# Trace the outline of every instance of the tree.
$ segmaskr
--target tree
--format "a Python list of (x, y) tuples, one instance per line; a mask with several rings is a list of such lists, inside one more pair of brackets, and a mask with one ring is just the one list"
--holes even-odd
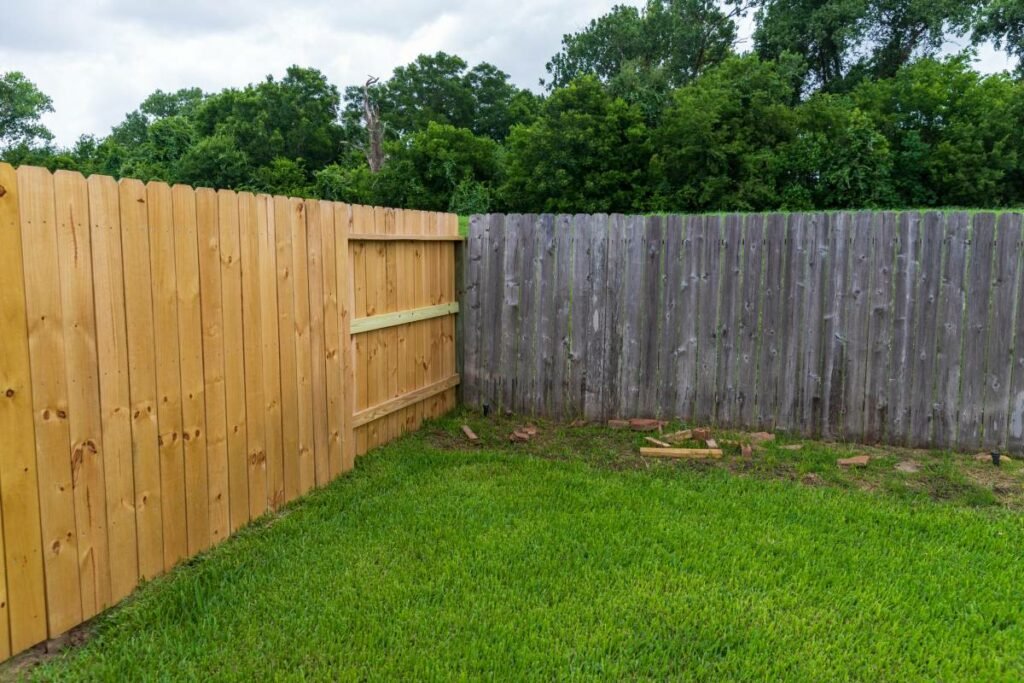
[(592, 75), (610, 87), (613, 95), (643, 106), (650, 118), (657, 112), (668, 90), (683, 86), (731, 54), (736, 37), (735, 18), (747, 10), (746, 0), (729, 0), (725, 4), (726, 12), (716, 0), (648, 0), (643, 9), (622, 5), (616, 6), (607, 14), (594, 20), (582, 31), (563, 36), (561, 50), (547, 64), (549, 89), (563, 87), (583, 75)]
[(983, 10), (973, 29), (973, 36), (976, 44), (991, 39), (998, 48), (1004, 49), (1018, 59), (1017, 70), (1018, 76), (1024, 78), (1024, 0), (990, 0)]
[(861, 80), (892, 77), (900, 68), (916, 58), (936, 54), (951, 34), (964, 35), (982, 0), (757, 0), (756, 27), (754, 35), (755, 51), (764, 59), (779, 59), (786, 53), (798, 55), (806, 62), (806, 88), (833, 91), (847, 90)]
[(853, 100), (887, 140), (893, 155), (893, 182), (901, 206), (1007, 206), (1024, 200), (1021, 178), (1024, 144), (1020, 123), (1024, 105), (1024, 88), (1004, 74), (983, 77), (971, 68), (967, 57), (961, 55), (943, 60), (923, 59), (901, 70), (891, 79), (862, 83), (852, 94)]
[(390, 153), (391, 161), (377, 179), (375, 201), (381, 204), (436, 211), (449, 211), (452, 207), (452, 198), (457, 193), (461, 202), (473, 201), (479, 209), (489, 198), (501, 172), (500, 146), (493, 140), (453, 126), (431, 122), (426, 129), (413, 134), (404, 141), (393, 143)]
[(507, 208), (517, 211), (569, 212), (623, 212), (641, 210), (645, 205), (647, 193), (647, 168), (650, 155), (649, 132), (638, 107), (612, 97), (595, 77), (588, 76), (551, 93), (536, 121), (531, 125), (514, 127), (507, 141), (505, 179), (501, 189), (501, 201)]
[(651, 162), (656, 194), (654, 208), (669, 211), (719, 211), (732, 210), (755, 211), (777, 208), (780, 204), (781, 151), (796, 135), (797, 120), (792, 106), (792, 78), (783, 65), (759, 60), (754, 54), (741, 57), (732, 57), (700, 77), (691, 85), (676, 91), (660, 127), (654, 133), (654, 157)]
[(432, 122), (450, 125), (502, 141), (513, 125), (524, 120), (535, 107), (535, 96), (512, 85), (507, 74), (485, 61), (470, 69), (466, 61), (455, 55), (439, 52), (433, 55), (421, 55), (410, 64), (396, 68), (391, 78), (368, 89), (362, 86), (352, 86), (345, 89), (346, 106), (343, 116), (350, 140), (360, 140), (364, 135), (364, 106), (369, 98), (379, 107), (381, 119), (391, 137), (399, 138), (424, 129)]
[(868, 115), (855, 106), (849, 97), (829, 94), (816, 94), (796, 110), (796, 134), (793, 140), (779, 149), (780, 162), (780, 207), (791, 210), (890, 207), (896, 205), (897, 200), (892, 181), (893, 159), (888, 141), (877, 129)]
[(53, 111), (52, 100), (39, 89), (19, 71), (11, 71), (0, 76), (0, 153), (8, 152), (17, 147), (28, 148), (47, 144), (53, 139), (53, 135), (41, 122), (42, 115)]

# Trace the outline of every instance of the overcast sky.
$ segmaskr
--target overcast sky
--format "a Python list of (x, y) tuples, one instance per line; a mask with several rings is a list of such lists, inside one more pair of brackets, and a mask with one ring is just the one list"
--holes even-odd
[[(576, 30), (623, 0), (374, 0), (365, 3), (340, 0), (304, 0), (288, 3), (272, 0), (9, 0), (0, 19), (0, 71), (21, 70), (54, 100), (55, 112), (44, 119), (61, 144), (69, 145), (82, 133), (104, 134), (153, 90), (198, 86), (207, 91), (248, 84), (270, 74), (280, 76), (290, 64), (317, 67), (339, 88), (362, 81), (369, 74), (387, 77), (396, 66), (410, 62), (419, 54), (442, 50), (460, 55), (472, 64), (487, 60), (507, 72), (519, 86), (535, 88), (549, 57), (557, 51), (562, 34)], [(1013, 64), (1003, 55), (984, 49), (978, 67), (987, 72), (1010, 68)]]

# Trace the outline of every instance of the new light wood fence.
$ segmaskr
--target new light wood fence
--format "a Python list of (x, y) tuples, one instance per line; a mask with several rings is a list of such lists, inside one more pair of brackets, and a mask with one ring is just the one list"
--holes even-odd
[(224, 539), (246, 523), (352, 468), (355, 457), (452, 408), (455, 400), (454, 263), (458, 226), (454, 215), (404, 211), (114, 179), (0, 164), (0, 559), (0, 660), (62, 633), (128, 595), (142, 578), (151, 578)]
[(1024, 299), (1020, 213), (910, 212), (642, 217), (490, 215), (471, 218), (463, 278), (463, 390), (465, 403), (479, 407), (561, 417), (663, 416), (736, 427), (785, 429), (808, 435), (924, 446), (1024, 450)]

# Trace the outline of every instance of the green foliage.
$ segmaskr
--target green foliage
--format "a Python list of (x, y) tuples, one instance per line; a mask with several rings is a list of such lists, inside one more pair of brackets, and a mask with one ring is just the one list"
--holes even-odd
[(917, 57), (936, 55), (949, 37), (965, 33), (976, 10), (985, 0), (755, 0), (758, 7), (754, 37), (755, 50), (764, 59), (778, 60), (788, 53), (804, 59), (808, 87), (834, 91), (846, 90), (864, 78), (888, 78)]
[[(485, 61), (471, 68), (461, 57), (441, 52), (431, 55), (420, 55), (413, 63), (398, 67), (388, 81), (374, 85), (368, 91), (380, 108), (381, 116), (391, 136), (400, 138), (425, 129), (432, 122), (469, 130), (478, 135), (502, 141), (514, 124), (526, 120), (536, 108), (536, 96), (509, 83), (509, 75)], [(347, 103), (344, 116), (351, 138), (359, 137), (364, 97), (362, 86), (349, 86), (345, 93)]]
[(644, 205), (647, 189), (647, 164), (650, 154), (649, 133), (639, 108), (611, 96), (596, 78), (588, 76), (552, 93), (537, 120), (532, 125), (515, 127), (507, 143), (505, 178), (502, 194), (504, 204), (517, 211), (571, 212), (603, 212), (640, 210)]
[(796, 135), (796, 113), (790, 105), (792, 98), (791, 80), (775, 63), (763, 62), (751, 55), (729, 59), (697, 80), (691, 87), (678, 90), (658, 129), (654, 132), (654, 155), (651, 163), (656, 185), (655, 206), (662, 209), (695, 211), (728, 210), (756, 211), (780, 206), (779, 169), (781, 148)]
[(976, 43), (991, 39), (997, 48), (1001, 48), (1017, 58), (1017, 77), (1024, 77), (1024, 0), (989, 0), (973, 29), (973, 36)]
[(5, 153), (18, 148), (28, 148), (49, 142), (54, 136), (41, 122), (42, 115), (53, 111), (52, 100), (39, 89), (19, 71), (12, 71), (0, 75), (0, 153)]
[(853, 100), (870, 118), (892, 147), (893, 181), (901, 204), (913, 206), (976, 206), (981, 196), (988, 206), (1020, 205), (1024, 200), (1024, 189), (1019, 182), (1024, 154), (1021, 135), (1022, 87), (1003, 75), (984, 77), (972, 70), (963, 56), (940, 61), (929, 59), (920, 60), (897, 73), (895, 78), (864, 83), (853, 94)]
[[(104, 137), (83, 136), (69, 149), (55, 148), (39, 117), (51, 109), (50, 99), (16, 71), (0, 78), (0, 154), (9, 162), (149, 179), (441, 211), (508, 211), (621, 212), (932, 207), (954, 205), (996, 208), (1024, 205), (1024, 72), (983, 76), (972, 69), (970, 52), (938, 60), (934, 55), (952, 36), (992, 42), (1013, 55), (1022, 56), (1023, 0), (648, 0), (641, 8), (620, 5), (569, 36), (547, 66), (550, 80), (544, 96), (517, 87), (502, 70), (486, 62), (472, 66), (457, 55), (439, 52), (397, 67), (389, 80), (344, 88), (344, 107), (339, 89), (313, 68), (290, 67), (282, 77), (208, 94), (197, 88), (153, 92)], [(754, 53), (735, 55), (736, 18), (755, 7)], [(367, 95), (379, 112), (384, 131), (370, 146), (363, 115)]]
[(617, 4), (609, 13), (594, 20), (583, 30), (563, 37), (561, 50), (545, 65), (550, 77), (548, 89), (562, 88), (585, 75), (593, 76), (608, 85), (612, 95), (640, 105), (649, 120), (655, 119), (669, 90), (685, 85), (730, 54), (736, 37), (736, 27), (732, 17), (743, 12), (744, 3), (731, 0), (726, 5), (737, 5), (735, 11), (727, 13), (714, 0), (648, 0), (643, 9)]
[(314, 191), (317, 196), (325, 199), (355, 204), (372, 205), (374, 201), (373, 176), (366, 165), (361, 165), (348, 167), (337, 164), (332, 164), (314, 173)]
[(310, 182), (301, 162), (285, 158), (276, 158), (269, 164), (258, 168), (251, 183), (252, 190), (269, 194), (299, 197), (308, 197), (313, 195), (313, 186)]
[(889, 144), (865, 113), (853, 106), (849, 99), (820, 93), (797, 110), (797, 133), (794, 139), (780, 151), (782, 177), (779, 207), (789, 210), (890, 207), (898, 203), (892, 183), (892, 159)]

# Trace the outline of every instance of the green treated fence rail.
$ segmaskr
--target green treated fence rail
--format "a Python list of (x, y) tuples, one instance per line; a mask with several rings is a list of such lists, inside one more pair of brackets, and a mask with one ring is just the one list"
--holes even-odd
[(781, 429), (810, 436), (935, 447), (1024, 449), (1024, 309), (1021, 212), (860, 212), (689, 216), (553, 215), (488, 215), (471, 217), (461, 272), (461, 370), (464, 402), (475, 407), (563, 418), (604, 419), (621, 416), (662, 416), (722, 426)]

